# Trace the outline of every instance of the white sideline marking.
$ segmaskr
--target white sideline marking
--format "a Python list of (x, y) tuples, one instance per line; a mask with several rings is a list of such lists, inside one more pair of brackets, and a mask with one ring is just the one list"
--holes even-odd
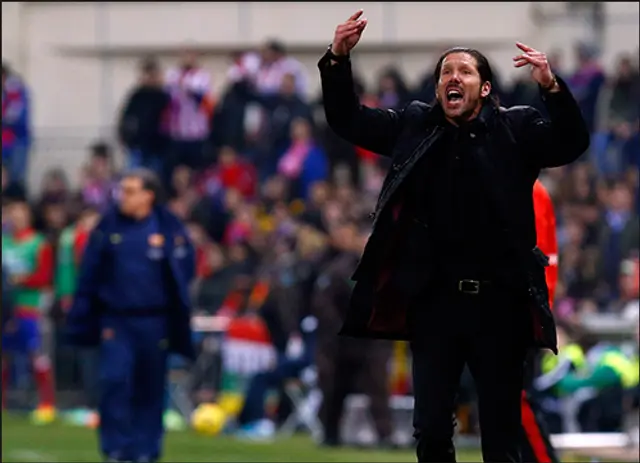
[(28, 462), (48, 462), (55, 463), (58, 461), (51, 456), (37, 451), (25, 449), (20, 449), (9, 452), (7, 460), (11, 461)]

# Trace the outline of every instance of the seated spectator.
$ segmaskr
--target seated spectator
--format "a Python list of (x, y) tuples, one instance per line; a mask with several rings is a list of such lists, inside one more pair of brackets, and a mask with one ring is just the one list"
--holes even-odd
[(253, 232), (255, 225), (254, 217), (249, 206), (245, 204), (237, 210), (226, 228), (222, 243), (225, 245), (229, 246), (235, 243), (245, 242), (249, 240)]
[(196, 187), (195, 176), (193, 171), (188, 167), (184, 165), (178, 165), (172, 173), (170, 185), (172, 200), (182, 202), (187, 210), (191, 210), (199, 199), (199, 193)]
[(324, 152), (312, 137), (310, 122), (303, 119), (295, 119), (291, 127), (291, 144), (281, 157), (278, 164), (278, 173), (287, 178), (294, 186), (291, 192), (294, 198), (308, 199), (311, 187), (315, 182), (327, 180), (329, 175), (327, 158)]
[(250, 199), (254, 197), (257, 191), (257, 176), (254, 168), (250, 163), (239, 157), (235, 150), (229, 146), (224, 146), (219, 152), (217, 164), (206, 170), (199, 180), (199, 191), (203, 194), (210, 196), (214, 196), (218, 195), (220, 191), (232, 188), (241, 194), (243, 198)]

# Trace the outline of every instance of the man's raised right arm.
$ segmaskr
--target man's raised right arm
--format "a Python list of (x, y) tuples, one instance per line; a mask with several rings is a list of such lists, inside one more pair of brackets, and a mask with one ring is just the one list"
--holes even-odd
[(402, 112), (370, 108), (360, 104), (359, 100), (355, 92), (349, 52), (357, 43), (366, 25), (366, 19), (360, 19), (363, 11), (360, 10), (336, 28), (333, 44), (319, 61), (318, 66), (320, 71), (323, 96), (323, 103), (327, 122), (334, 132), (344, 139), (355, 145), (384, 156), (391, 156), (397, 138), (401, 130), (402, 118)]

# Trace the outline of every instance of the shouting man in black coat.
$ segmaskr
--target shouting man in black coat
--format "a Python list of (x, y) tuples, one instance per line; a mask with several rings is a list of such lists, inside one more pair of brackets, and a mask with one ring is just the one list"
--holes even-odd
[(348, 336), (407, 340), (411, 341), (415, 401), (414, 422), (418, 461), (455, 461), (451, 415), (463, 365), (468, 364), (478, 390), (483, 459), (492, 462), (521, 461), (519, 444), (520, 404), (526, 349), (536, 346), (556, 350), (555, 324), (549, 308), (544, 272), (549, 259), (537, 248), (532, 194), (533, 184), (542, 168), (562, 166), (576, 160), (589, 146), (589, 134), (577, 104), (564, 82), (553, 74), (544, 54), (518, 42), (520, 54), (513, 59), (515, 67), (529, 66), (551, 117), (547, 121), (532, 107), (501, 108), (492, 97), (492, 72), (486, 57), (475, 49), (455, 48), (443, 53), (435, 68), (436, 101), (432, 106), (415, 100), (399, 111), (374, 109), (360, 105), (355, 93), (349, 55), (368, 23), (360, 10), (336, 29), (333, 43), (319, 62), (325, 112), (330, 127), (348, 142), (393, 159), (372, 217), (374, 229), (353, 278), (356, 283), (341, 334)]

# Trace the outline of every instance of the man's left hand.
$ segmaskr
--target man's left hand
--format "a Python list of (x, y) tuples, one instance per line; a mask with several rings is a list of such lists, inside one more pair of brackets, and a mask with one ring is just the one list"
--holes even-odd
[(531, 74), (533, 79), (542, 87), (548, 90), (552, 90), (557, 86), (555, 77), (548, 62), (546, 54), (538, 51), (524, 44), (517, 42), (516, 45), (523, 53), (513, 58), (514, 66), (518, 68), (528, 65), (531, 65)]

